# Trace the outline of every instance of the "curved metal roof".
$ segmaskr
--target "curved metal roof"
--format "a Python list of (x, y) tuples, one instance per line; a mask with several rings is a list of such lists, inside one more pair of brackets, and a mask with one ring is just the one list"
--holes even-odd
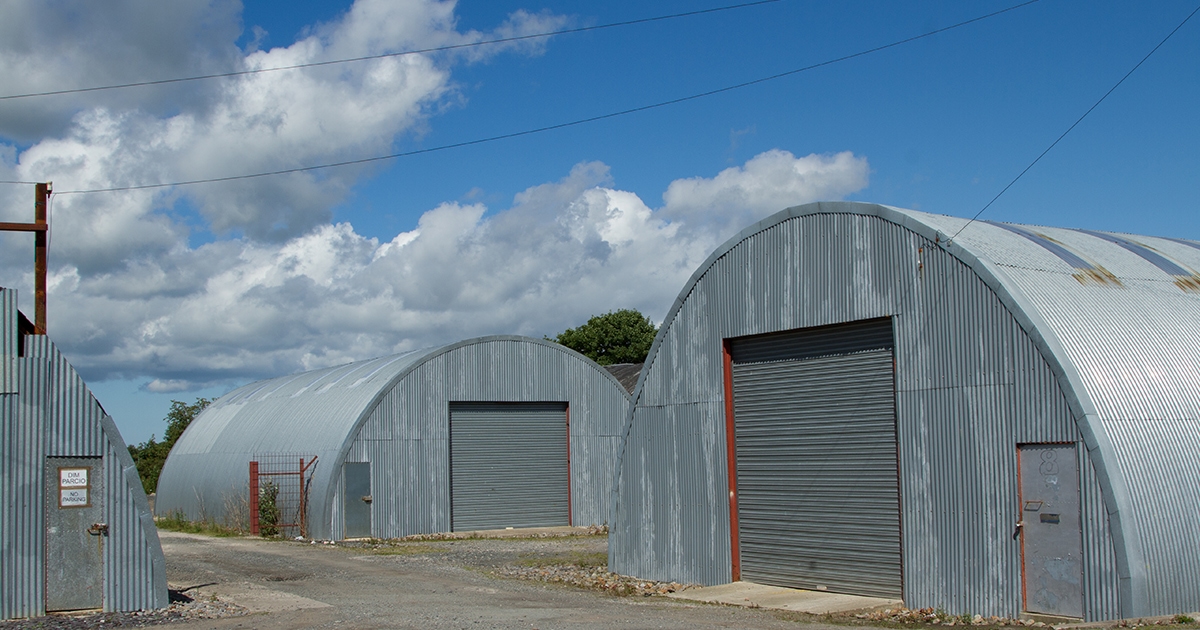
[[(1200, 527), (1200, 515), (1192, 507), (1200, 502), (1200, 416), (1200, 301), (1200, 243), (1183, 239), (977, 221), (858, 202), (822, 202), (789, 208), (744, 229), (713, 252), (688, 281), (667, 314), (646, 360), (651, 366), (664, 336), (690, 294), (714, 263), (747, 238), (793, 218), (824, 214), (870, 215), (901, 226), (935, 243), (972, 269), (1009, 309), (1052, 367), (1066, 394), (1093, 459), (1108, 510), (1122, 583), (1122, 598), (1131, 614), (1147, 614), (1155, 587), (1165, 585), (1175, 568), (1187, 571), (1197, 560), (1194, 554), (1179, 555), (1180, 534)], [(628, 434), (650, 370), (644, 368), (636, 386), (626, 428)]]
[[(592, 366), (597, 378), (609, 383), (624, 402), (618, 416), (622, 415), (629, 396), (617, 379), (583, 355), (553, 342), (520, 336), (497, 335), (470, 339), (443, 346), (388, 356), (256, 382), (234, 390), (215, 401), (191, 423), (174, 446), (160, 476), (157, 501), (160, 514), (179, 510), (194, 518), (208, 518), (225, 510), (224, 501), (244, 491), (247, 481), (247, 463), (254, 455), (275, 455), (318, 456), (318, 464), (313, 477), (311, 503), (323, 511), (341, 466), (358, 433), (383, 398), (410, 374), (443, 355), (473, 346), (510, 342), (556, 352)], [(515, 350), (515, 355), (527, 358), (533, 355)]]
[(171, 456), (206, 453), (337, 453), (349, 438), (355, 427), (377, 397), (414, 365), (441, 349), (425, 349), (252, 383), (224, 395), (202, 412), (183, 434), (172, 449)]

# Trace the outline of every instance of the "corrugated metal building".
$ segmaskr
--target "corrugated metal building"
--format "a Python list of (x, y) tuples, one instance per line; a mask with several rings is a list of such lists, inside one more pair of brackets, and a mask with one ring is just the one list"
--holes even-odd
[(610, 547), (611, 570), (649, 578), (716, 584), (738, 579), (793, 587), (902, 598), (908, 607), (942, 607), (949, 612), (1012, 616), (1033, 611), (1094, 620), (1195, 611), (1200, 605), (1200, 242), (960, 219), (862, 203), (838, 202), (796, 206), (749, 227), (713, 253), (682, 290), (658, 333), (634, 393), (620, 462)]
[(516, 336), (493, 336), (254, 383), (225, 394), (196, 418), (173, 448), (160, 477), (157, 495), (158, 514), (180, 512), (192, 519), (222, 518), (227, 507), (248, 492), (249, 461), (282, 453), (318, 459), (308, 487), (308, 535), (314, 538), (399, 537), (413, 534), (512, 527), (605, 524), (611, 508), (613, 472), (630, 397), (613, 376), (585, 356), (552, 342)]
[(50, 611), (102, 608), (106, 611), (127, 611), (165, 607), (168, 603), (164, 557), (137, 470), (116, 427), (79, 376), (47, 336), (32, 334), (33, 326), (18, 312), (16, 291), (0, 288), (0, 619), (38, 616)]

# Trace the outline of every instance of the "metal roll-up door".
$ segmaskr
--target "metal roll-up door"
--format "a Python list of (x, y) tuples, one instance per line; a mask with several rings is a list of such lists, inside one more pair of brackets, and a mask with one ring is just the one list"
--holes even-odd
[(450, 403), (451, 496), (451, 528), (455, 531), (528, 527), (565, 526), (570, 524), (567, 410), (565, 403)]
[(891, 320), (882, 319), (731, 340), (740, 571), (742, 580), (773, 585), (881, 597), (902, 598), (899, 499)]

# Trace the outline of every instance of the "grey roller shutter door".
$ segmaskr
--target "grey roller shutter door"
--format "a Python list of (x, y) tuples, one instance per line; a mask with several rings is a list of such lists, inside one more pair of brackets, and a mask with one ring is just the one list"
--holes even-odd
[(451, 525), (453, 531), (570, 525), (567, 417), (565, 403), (450, 403), (451, 489)]
[(882, 597), (902, 598), (899, 501), (891, 324), (887, 319), (795, 331), (732, 341), (738, 520), (741, 579), (765, 584)]

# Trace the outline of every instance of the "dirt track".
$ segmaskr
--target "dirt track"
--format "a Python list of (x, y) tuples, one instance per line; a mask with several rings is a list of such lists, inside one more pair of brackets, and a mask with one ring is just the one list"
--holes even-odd
[(373, 550), (251, 539), (226, 539), (160, 532), (172, 587), (197, 587), (187, 593), (202, 598), (216, 595), (257, 611), (248, 616), (172, 624), (172, 628), (395, 628), (452, 629), (468, 628), (555, 629), (660, 628), (694, 630), (709, 628), (834, 628), (815, 624), (798, 624), (794, 615), (761, 610), (687, 603), (659, 597), (620, 597), (574, 587), (495, 577), (491, 570), (548, 557), (566, 557), (602, 553), (606, 544), (604, 537), (545, 539), (482, 539), (409, 543), (392, 548)]

